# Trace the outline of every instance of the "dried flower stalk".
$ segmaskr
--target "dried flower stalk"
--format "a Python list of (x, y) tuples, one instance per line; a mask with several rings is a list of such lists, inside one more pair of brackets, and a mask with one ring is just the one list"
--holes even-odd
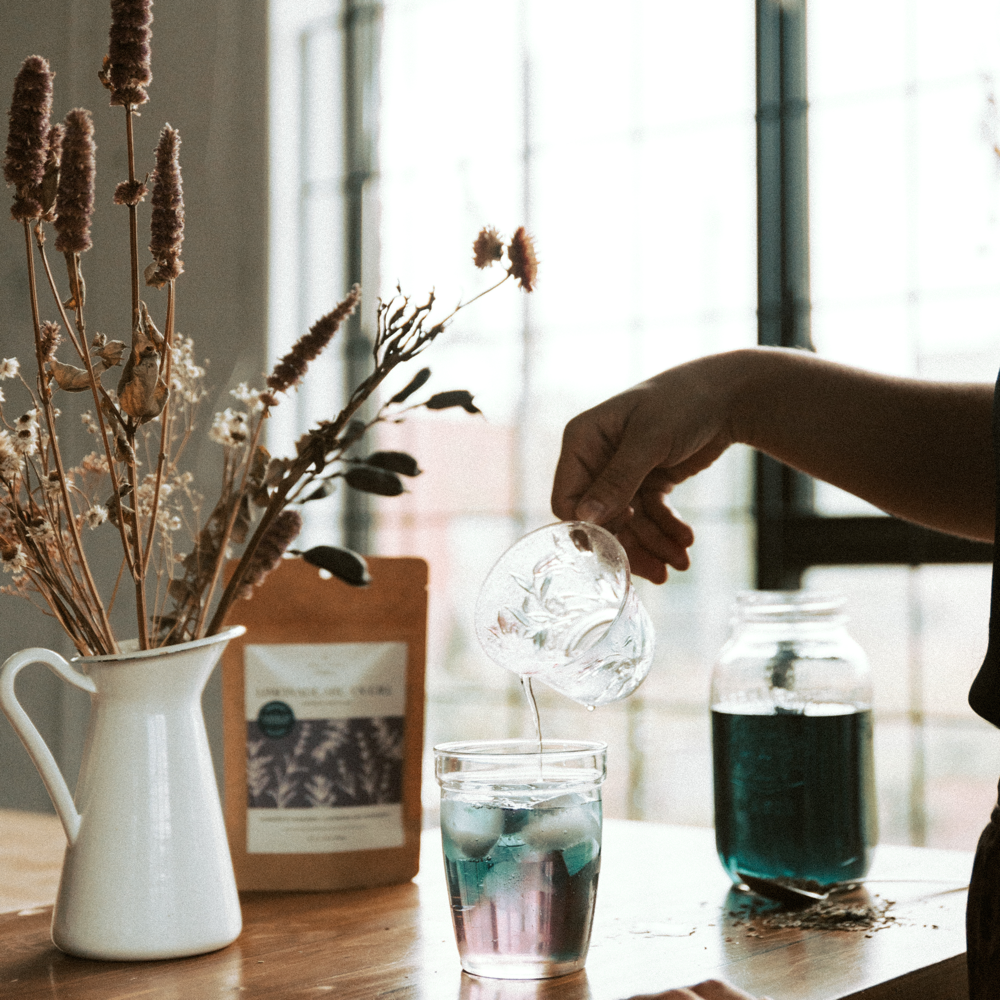
[(179, 258), (183, 241), (184, 221), (184, 210), (179, 155), (180, 133), (169, 125), (164, 125), (156, 151), (156, 168), (153, 175), (151, 234), (149, 249), (153, 257), (153, 264), (146, 269), (146, 283), (158, 288), (182, 274), (182, 263)]
[(9, 128), (4, 165), (4, 176), (7, 183), (15, 187), (15, 198), (10, 212), (15, 221), (27, 222), (37, 218), (43, 212), (40, 200), (40, 187), (44, 178), (48, 147), (49, 122), (52, 106), (52, 87), (53, 75), (46, 60), (39, 56), (31, 56), (25, 59), (16, 77), (9, 116)]
[(53, 223), (57, 233), (55, 248), (58, 252), (79, 254), (91, 249), (91, 224), (94, 207), (94, 191), (96, 171), (96, 148), (93, 137), (93, 124), (90, 112), (81, 108), (70, 110), (65, 119), (65, 133), (56, 199), (56, 217)]
[[(359, 286), (300, 338), (257, 389), (242, 385), (231, 391), (236, 403), (214, 416), (208, 436), (222, 448), (222, 485), (216, 502), (208, 509), (180, 462), (193, 433), (205, 370), (194, 361), (193, 344), (174, 330), (185, 220), (177, 130), (165, 124), (156, 147), (146, 285), (163, 291), (161, 332), (154, 307), (139, 298), (138, 209), (146, 193), (145, 171), (137, 172), (132, 121), (150, 83), (151, 0), (113, 0), (108, 54), (100, 74), (114, 105), (124, 107), (128, 178), (117, 185), (114, 200), (128, 207), (131, 295), (129, 344), (87, 331), (82, 255), (91, 249), (96, 168), (93, 124), (88, 110), (72, 109), (62, 124), (50, 125), (53, 74), (43, 58), (27, 58), (16, 79), (3, 172), (14, 193), (13, 215), (24, 231), (36, 374), (30, 381), (17, 358), (0, 358), (0, 568), (11, 580), (0, 592), (39, 599), (83, 654), (112, 653), (120, 649), (107, 615), (119, 586), (107, 597), (98, 592), (82, 541), (117, 531), (123, 556), (119, 578), (132, 579), (139, 647), (186, 641), (219, 631), (234, 600), (250, 596), (281, 559), (296, 554), (358, 586), (369, 580), (363, 557), (329, 545), (300, 553), (290, 547), (302, 527), (301, 505), (326, 496), (338, 485), (390, 497), (404, 491), (403, 478), (421, 474), (415, 458), (402, 452), (376, 452), (360, 459), (352, 451), (372, 427), (419, 407), (479, 412), (467, 390), (440, 391), (419, 402), (410, 402), (431, 376), (423, 367), (366, 421), (356, 415), (396, 367), (423, 352), (473, 298), (439, 319), (433, 317), (434, 295), (418, 304), (400, 293), (378, 307), (372, 371), (354, 390), (339, 414), (306, 432), (290, 457), (272, 458), (261, 442), (270, 411), (306, 377), (309, 367), (361, 303)], [(84, 397), (89, 401), (78, 417), (93, 440), (92, 450), (71, 467), (64, 463), (56, 425), (61, 409)], [(511, 264), (499, 284), (512, 277), (530, 291), (537, 263), (523, 227), (506, 250)], [(483, 229), (472, 250), (478, 267), (501, 260), (505, 248), (497, 230)], [(64, 256), (69, 290), (60, 289), (47, 255), (45, 230), (53, 226), (56, 251)], [(43, 316), (39, 289), (47, 286), (54, 315)], [(179, 552), (175, 539), (190, 538), (189, 551)], [(239, 553), (228, 579), (223, 569)], [(25, 396), (20, 409), (7, 396)]]
[(111, 104), (132, 107), (148, 102), (147, 87), (151, 81), (151, 44), (152, 0), (111, 0), (112, 23), (109, 32), (109, 50), (99, 77), (111, 93)]

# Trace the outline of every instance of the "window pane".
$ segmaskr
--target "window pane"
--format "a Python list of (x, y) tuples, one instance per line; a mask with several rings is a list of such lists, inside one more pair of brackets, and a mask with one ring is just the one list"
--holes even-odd
[[(417, 297), (434, 285), (443, 303), (470, 296), (488, 283), (469, 263), (471, 241), (484, 223), (509, 233), (523, 221), (535, 238), (541, 263), (538, 288), (529, 298), (507, 286), (462, 314), (426, 356), (437, 388), (469, 388), (485, 418), (453, 419), (447, 413), (417, 416), (385, 432), (381, 445), (411, 449), (426, 470), (404, 497), (377, 503), (379, 552), (424, 555), (432, 566), (427, 745), (445, 738), (518, 734), (530, 725), (516, 681), (486, 660), (470, 629), (477, 587), (493, 561), (520, 533), (551, 520), (549, 494), (563, 426), (574, 414), (670, 365), (712, 351), (756, 342), (753, 9), (734, 0), (709, 7), (634, 0), (613, 7), (590, 0), (529, 0), (523, 4), (482, 5), (460, 0), (393, 0), (386, 4), (382, 65), (381, 223), (383, 294), (398, 280)], [(606, 796), (608, 814), (711, 823), (711, 793), (707, 715), (708, 670), (725, 637), (732, 593), (750, 582), (749, 453), (737, 448), (706, 474), (676, 490), (676, 505), (697, 531), (693, 569), (641, 594), (657, 626), (658, 650), (652, 674), (636, 698), (592, 713), (556, 696), (542, 695), (542, 725), (550, 735), (600, 735), (613, 747)], [(432, 809), (438, 793), (428, 773), (427, 803)], [(712, 39), (708, 61), (693, 38)]]
[[(814, 341), (824, 356), (880, 371), (945, 380), (994, 380), (1000, 357), (1000, 171), (996, 152), (998, 116), (993, 100), (1000, 63), (996, 39), (1000, 25), (1000, 7), (992, 0), (959, 0), (946, 6), (922, 0), (890, 0), (874, 5), (856, 0), (809, 0), (810, 182), (811, 267)], [(816, 506), (828, 514), (874, 513), (874, 508), (820, 483)]]
[(820, 589), (839, 589), (846, 594), (851, 633), (868, 654), (873, 673), (876, 767), (881, 841), (886, 842), (972, 850), (995, 802), (1000, 759), (994, 728), (974, 714), (967, 704), (968, 688), (986, 650), (991, 571), (989, 566), (926, 566), (918, 568), (892, 567), (815, 568), (807, 574), (803, 585)]

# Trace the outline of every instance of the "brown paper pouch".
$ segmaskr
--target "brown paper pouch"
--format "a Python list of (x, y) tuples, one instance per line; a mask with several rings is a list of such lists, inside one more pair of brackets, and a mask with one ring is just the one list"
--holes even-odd
[(359, 589), (335, 579), (322, 579), (317, 569), (300, 560), (284, 560), (248, 601), (235, 604), (226, 624), (245, 624), (247, 633), (230, 643), (223, 657), (223, 692), (226, 826), (240, 890), (330, 890), (393, 884), (410, 880), (418, 871), (427, 601), (427, 564), (419, 558), (368, 558), (372, 583)]

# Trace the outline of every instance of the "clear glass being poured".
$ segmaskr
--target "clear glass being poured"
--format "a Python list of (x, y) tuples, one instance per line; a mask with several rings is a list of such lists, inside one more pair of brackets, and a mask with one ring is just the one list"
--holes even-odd
[(494, 565), (480, 590), (475, 613), (476, 634), (491, 660), (524, 678), (537, 679), (582, 704), (594, 707), (624, 698), (637, 688), (649, 671), (654, 651), (653, 626), (633, 587), (627, 555), (613, 535), (592, 523), (573, 521), (547, 525), (519, 539)]

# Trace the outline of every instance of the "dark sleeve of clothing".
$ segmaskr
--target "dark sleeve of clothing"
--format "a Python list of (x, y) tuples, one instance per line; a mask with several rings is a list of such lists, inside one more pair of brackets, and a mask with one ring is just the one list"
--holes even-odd
[[(995, 726), (1000, 726), (1000, 567), (1000, 489), (998, 489), (997, 516), (997, 528), (995, 538), (988, 648), (983, 663), (970, 689), (969, 703), (975, 712)], [(997, 483), (1000, 484), (1000, 406), (998, 402), (999, 392), (995, 389), (993, 411), (993, 439), (994, 461), (997, 474)], [(998, 378), (998, 390), (1000, 390), (1000, 378)]]
[[(995, 1000), (1000, 980), (1000, 805), (997, 806), (979, 841), (971, 880), (966, 914), (967, 956), (970, 1000)], [(998, 491), (997, 512), (997, 532), (995, 538), (988, 649), (983, 663), (971, 687), (968, 701), (975, 712), (996, 726), (1000, 726), (1000, 569), (1000, 491)], [(998, 378), (993, 411), (993, 445), (998, 485), (1000, 482), (1000, 378)]]

